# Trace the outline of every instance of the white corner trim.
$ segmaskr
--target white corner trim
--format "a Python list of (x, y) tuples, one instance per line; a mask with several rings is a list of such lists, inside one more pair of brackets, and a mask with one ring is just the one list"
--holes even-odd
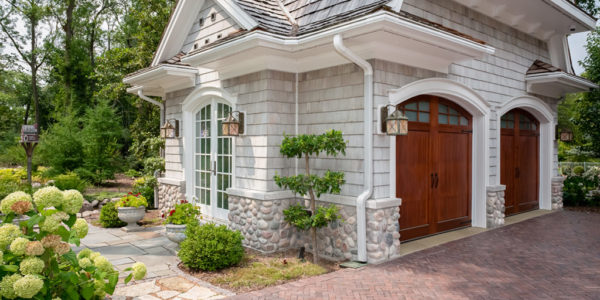
[[(533, 115), (540, 123), (539, 152), (539, 196), (538, 194), (539, 204), (541, 209), (550, 210), (552, 202), (551, 195), (551, 186), (554, 150), (554, 126), (556, 123), (552, 109), (542, 99), (528, 95), (515, 97), (497, 108), (496, 133), (495, 131), (498, 149), (500, 149), (501, 117), (506, 113), (513, 109), (518, 108), (524, 109)], [(496, 159), (497, 168), (501, 168), (501, 159), (499, 154)], [(500, 184), (500, 176), (496, 176), (497, 184)]]
[(258, 26), (258, 22), (254, 19), (233, 1), (223, 0), (214, 0), (222, 9), (226, 11), (228, 15), (232, 17), (240, 26), (246, 30), (251, 30)]
[[(471, 187), (471, 208), (472, 226), (486, 228), (486, 197), (490, 179), (489, 172), (489, 129), (491, 109), (490, 104), (474, 90), (463, 84), (444, 78), (430, 78), (413, 82), (402, 87), (389, 92), (389, 104), (398, 105), (417, 96), (426, 94), (439, 96), (457, 103), (472, 115), (473, 121)], [(390, 198), (394, 198), (396, 194), (396, 144), (395, 137), (390, 137), (390, 151), (389, 155), (390, 165), (389, 182), (390, 192)]]
[(392, 0), (388, 2), (387, 5), (389, 7), (394, 11), (396, 12), (400, 12), (403, 4), (403, 0)]

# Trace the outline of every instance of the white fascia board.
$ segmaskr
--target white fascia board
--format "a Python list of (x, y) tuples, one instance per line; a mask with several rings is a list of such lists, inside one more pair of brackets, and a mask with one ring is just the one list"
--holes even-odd
[(495, 48), (485, 45), (436, 29), (421, 25), (384, 11), (380, 11), (372, 15), (367, 16), (323, 30), (315, 32), (301, 38), (283, 37), (264, 32), (252, 32), (213, 48), (191, 55), (182, 57), (182, 62), (194, 65), (215, 60), (257, 46), (262, 46), (289, 52), (296, 52), (307, 48), (330, 43), (334, 35), (344, 33), (345, 38), (351, 37), (353, 31), (373, 31), (373, 27), (386, 28), (399, 33), (408, 31), (418, 36), (411, 36), (412, 39), (422, 42), (430, 42), (435, 39), (445, 42), (441, 44), (436, 44), (436, 46), (472, 56), (477, 53), (481, 55), (495, 53)]
[(180, 0), (177, 5), (168, 23), (163, 36), (158, 47), (153, 60), (151, 66), (156, 66), (161, 62), (177, 54), (181, 48), (190, 29), (197, 15), (204, 4), (205, 0)]
[(594, 30), (596, 27), (596, 20), (592, 17), (587, 14), (577, 7), (576, 8), (575, 4), (567, 0), (548, 0), (552, 5), (571, 18), (579, 23), (589, 30)]
[(142, 84), (144, 82), (158, 80), (167, 76), (182, 77), (191, 77), (195, 78), (195, 75), (198, 74), (198, 69), (190, 67), (179, 67), (163, 65), (151, 70), (137, 74), (133, 75), (134, 76), (124, 78), (123, 82), (127, 84), (138, 85)]
[(400, 12), (402, 7), (403, 3), (404, 0), (390, 0), (386, 5), (392, 9), (392, 10), (396, 12)]
[(530, 75), (526, 75), (526, 81), (528, 85), (535, 84), (561, 84), (585, 91), (587, 91), (590, 89), (598, 88), (598, 85), (586, 79), (568, 74), (564, 72), (553, 72), (553, 73)]
[(228, 15), (234, 19), (240, 26), (246, 30), (251, 30), (255, 28), (260, 24), (255, 20), (247, 13), (233, 1), (227, 0), (214, 0), (222, 9), (226, 11)]

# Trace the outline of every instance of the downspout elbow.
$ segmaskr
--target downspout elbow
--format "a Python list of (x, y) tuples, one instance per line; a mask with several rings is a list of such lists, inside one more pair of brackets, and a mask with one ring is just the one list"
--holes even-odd
[(165, 107), (164, 103), (162, 103), (151, 98), (143, 94), (143, 90), (141, 89), (140, 88), (137, 92), (138, 97), (142, 98), (141, 99), (157, 106), (160, 108), (160, 126), (164, 125), (165, 119), (164, 115), (165, 111)]

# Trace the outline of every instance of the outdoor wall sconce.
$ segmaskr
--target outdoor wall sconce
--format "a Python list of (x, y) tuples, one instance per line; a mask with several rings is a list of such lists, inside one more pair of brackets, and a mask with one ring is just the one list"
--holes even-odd
[(557, 125), (556, 131), (557, 135), (557, 139), (558, 139), (563, 142), (571, 142), (574, 140), (574, 136), (573, 132), (569, 129), (559, 129)]
[[(228, 116), (222, 123), (222, 132), (223, 136), (239, 136), (240, 134), (244, 134), (244, 113), (237, 111), (231, 111)], [(233, 116), (237, 113), (237, 118)]]
[[(399, 110), (395, 106), (391, 105), (388, 105), (381, 108), (381, 131), (385, 133), (390, 136), (402, 136), (408, 134), (408, 118)], [(388, 115), (388, 107), (394, 107), (395, 111), (390, 115)]]
[(160, 129), (160, 134), (161, 138), (175, 138), (179, 137), (179, 120), (173, 119), (169, 120), (167, 120), (164, 125)]

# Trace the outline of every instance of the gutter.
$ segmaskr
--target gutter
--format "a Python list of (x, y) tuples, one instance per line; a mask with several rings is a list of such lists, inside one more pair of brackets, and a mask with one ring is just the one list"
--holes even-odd
[(151, 98), (143, 94), (143, 90), (140, 88), (137, 92), (137, 94), (141, 99), (146, 101), (159, 107), (160, 109), (160, 126), (164, 126), (163, 125), (165, 121), (165, 107), (164, 103), (162, 103)]
[(371, 64), (354, 53), (343, 44), (343, 39), (340, 34), (336, 34), (333, 38), (333, 45), (337, 53), (362, 68), (364, 73), (364, 112), (363, 116), (364, 120), (364, 177), (364, 191), (358, 196), (356, 205), (357, 215), (357, 230), (358, 262), (367, 262), (366, 231), (366, 202), (371, 196), (373, 192), (373, 100), (374, 96), (373, 87), (374, 83), (373, 78), (373, 69)]

